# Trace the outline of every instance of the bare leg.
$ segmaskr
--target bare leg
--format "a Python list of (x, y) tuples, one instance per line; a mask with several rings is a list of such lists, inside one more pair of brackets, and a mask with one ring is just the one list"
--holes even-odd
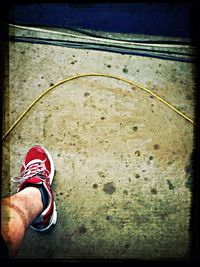
[(1, 200), (1, 234), (5, 241), (7, 245), (9, 252), (10, 256), (15, 256), (19, 250), (24, 238), (26, 231), (28, 227), (33, 221), (43, 210), (43, 205), (40, 191), (35, 187), (27, 187), (21, 191), (9, 197), (7, 197)]

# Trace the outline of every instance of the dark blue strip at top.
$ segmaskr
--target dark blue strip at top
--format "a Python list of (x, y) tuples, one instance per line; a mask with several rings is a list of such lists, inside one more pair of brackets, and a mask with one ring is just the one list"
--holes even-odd
[(17, 24), (39, 26), (59, 27), (76, 29), (79, 28), (99, 31), (112, 32), (135, 34), (142, 34), (175, 37), (190, 37), (190, 33), (193, 5), (189, 3), (178, 3), (174, 4), (170, 3), (140, 3), (135, 3), (76, 3), (43, 4), (19, 4), (12, 7), (9, 14), (9, 22)]

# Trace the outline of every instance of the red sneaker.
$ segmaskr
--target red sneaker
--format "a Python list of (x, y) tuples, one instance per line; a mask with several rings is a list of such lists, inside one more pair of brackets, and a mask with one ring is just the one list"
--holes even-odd
[(21, 172), (19, 177), (11, 178), (15, 182), (19, 182), (20, 184), (18, 188), (18, 192), (29, 186), (34, 186), (38, 188), (41, 192), (44, 209), (41, 214), (37, 217), (31, 225), (31, 228), (37, 231), (43, 232), (51, 228), (51, 226), (55, 225), (57, 220), (57, 212), (52, 190), (51, 188), (51, 184), (53, 180), (55, 168), (54, 167), (54, 163), (51, 156), (47, 150), (41, 146), (37, 145), (30, 148), (25, 157), (21, 168)]

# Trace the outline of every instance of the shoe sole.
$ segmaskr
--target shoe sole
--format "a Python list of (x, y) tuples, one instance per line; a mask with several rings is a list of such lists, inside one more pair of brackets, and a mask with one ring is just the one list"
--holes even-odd
[(49, 230), (56, 224), (57, 220), (57, 211), (55, 201), (53, 204), (54, 208), (53, 206), (53, 212), (52, 219), (48, 226), (44, 228), (41, 229), (35, 228), (31, 225), (30, 227), (35, 231), (40, 232), (44, 232)]

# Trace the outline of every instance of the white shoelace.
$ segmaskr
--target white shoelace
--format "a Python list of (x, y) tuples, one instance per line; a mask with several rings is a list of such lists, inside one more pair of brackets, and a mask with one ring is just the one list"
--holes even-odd
[(38, 162), (31, 164), (26, 168), (24, 170), (21, 175), (21, 176), (12, 177), (11, 179), (13, 182), (20, 183), (20, 184), (27, 180), (28, 179), (32, 177), (37, 176), (41, 178), (45, 177), (43, 176), (44, 172), (48, 172), (46, 173), (49, 174), (49, 172), (46, 168), (44, 163), (45, 161), (45, 160), (41, 162)]

